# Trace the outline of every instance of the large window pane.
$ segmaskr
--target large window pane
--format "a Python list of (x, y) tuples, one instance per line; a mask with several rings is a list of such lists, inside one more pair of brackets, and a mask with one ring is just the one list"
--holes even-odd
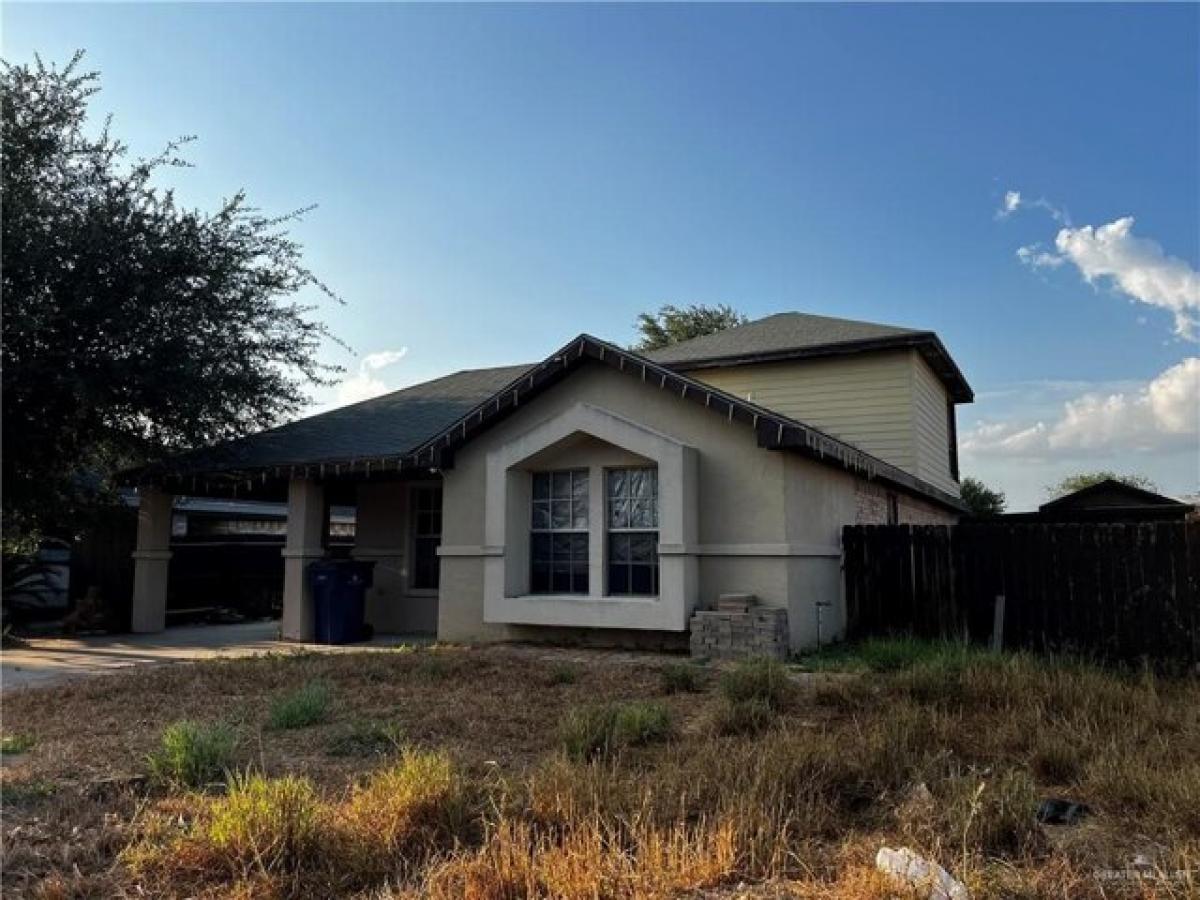
[(657, 595), (659, 590), (658, 573), (658, 516), (657, 471), (652, 468), (611, 469), (606, 473), (607, 571), (607, 592), (612, 595)]
[(588, 476), (586, 470), (564, 470), (553, 472), (534, 473), (531, 519), (530, 590), (534, 593), (588, 593)]

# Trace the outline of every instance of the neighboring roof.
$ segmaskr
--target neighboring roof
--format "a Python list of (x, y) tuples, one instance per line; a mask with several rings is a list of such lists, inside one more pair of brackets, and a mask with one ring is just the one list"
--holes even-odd
[[(452, 467), (454, 451), (586, 362), (599, 362), (708, 409), (716, 415), (753, 428), (760, 448), (795, 452), (826, 464), (895, 486), (958, 511), (966, 509), (959, 498), (853, 446), (805, 424), (732, 395), (617, 346), (584, 334), (536, 365), (463, 372), (219, 446), (177, 457), (126, 475), (127, 480), (187, 487), (189, 476), (223, 477), (234, 485), (315, 472), (327, 478), (386, 476), (390, 473)], [(427, 439), (414, 445), (413, 437), (421, 432)]]
[(956, 403), (973, 401), (973, 391), (935, 332), (797, 312), (785, 312), (646, 353), (646, 358), (678, 370), (849, 354), (878, 350), (911, 348), (917, 350), (943, 382)]
[(1071, 510), (1085, 511), (1092, 513), (1108, 511), (1123, 512), (1140, 509), (1175, 510), (1182, 516), (1192, 509), (1191, 505), (1157, 493), (1130, 485), (1115, 479), (1107, 479), (1042, 504), (1039, 508), (1039, 513), (1056, 513)]
[(174, 474), (215, 473), (379, 457), (393, 457), (419, 447), (446, 426), (531, 368), (526, 365), (463, 371), (208, 448), (204, 448), (174, 457), (162, 467)]

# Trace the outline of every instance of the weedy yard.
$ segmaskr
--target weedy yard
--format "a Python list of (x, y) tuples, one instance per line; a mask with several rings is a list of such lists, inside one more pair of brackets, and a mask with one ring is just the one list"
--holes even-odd
[[(762, 662), (716, 668), (663, 657), (494, 647), (255, 658), (133, 671), (4, 697), (3, 882), (5, 896), (500, 898), (754, 897), (875, 898), (907, 896), (873, 868), (879, 846), (905, 846), (941, 863), (980, 897), (1184, 897), (1200, 895), (1200, 683), (1011, 655), (995, 656), (954, 647), (880, 642), (789, 668)], [(1049, 796), (1086, 803), (1093, 812), (1075, 825), (1038, 825), (1034, 810)]]

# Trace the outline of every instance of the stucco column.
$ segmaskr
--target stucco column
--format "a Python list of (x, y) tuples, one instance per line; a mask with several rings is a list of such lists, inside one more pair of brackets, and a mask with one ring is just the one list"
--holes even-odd
[(139, 490), (138, 524), (135, 550), (132, 555), (135, 562), (131, 611), (131, 630), (136, 633), (150, 633), (162, 631), (165, 627), (170, 550), (171, 524), (174, 497), (155, 488), (146, 487)]
[(308, 479), (293, 478), (289, 484), (285, 549), (281, 552), (284, 558), (284, 582), (281, 633), (284, 640), (311, 641), (315, 632), (314, 607), (306, 570), (310, 563), (324, 556), (328, 521), (323, 484)]

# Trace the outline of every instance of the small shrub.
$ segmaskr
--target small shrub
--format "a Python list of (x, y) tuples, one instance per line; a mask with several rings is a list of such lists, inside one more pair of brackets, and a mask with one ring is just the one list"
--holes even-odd
[(13, 755), (25, 753), (35, 745), (36, 741), (35, 737), (31, 734), (25, 733), (9, 733), (0, 738), (0, 754), (13, 754)]
[(669, 710), (660, 703), (639, 701), (623, 704), (617, 707), (613, 723), (614, 744), (622, 746), (638, 746), (664, 739), (670, 732), (671, 726)]
[(660, 678), (662, 691), (667, 694), (699, 692), (703, 686), (703, 672), (697, 665), (689, 663), (670, 662), (660, 668)]
[(359, 720), (350, 723), (335, 733), (329, 741), (328, 750), (330, 755), (342, 757), (366, 757), (389, 754), (398, 749), (402, 740), (401, 728), (393, 723), (384, 723), (376, 721), (363, 721)]
[(561, 663), (553, 667), (548, 677), (547, 682), (550, 686), (567, 685), (576, 683), (579, 678), (579, 671), (578, 667), (570, 663)]
[(290, 873), (299, 870), (319, 849), (319, 804), (313, 785), (308, 779), (291, 776), (269, 779), (257, 773), (232, 777), (227, 795), (214, 801), (204, 835), (214, 850), (243, 871), (258, 869), (266, 873)]
[(271, 706), (269, 720), (272, 728), (281, 729), (292, 729), (318, 724), (326, 719), (331, 698), (331, 691), (326, 683), (318, 681), (310, 681), (294, 692), (277, 699)]
[(572, 758), (582, 760), (604, 755), (620, 746), (638, 746), (665, 738), (670, 732), (670, 712), (661, 704), (646, 702), (631, 702), (624, 704), (611, 704), (573, 708), (567, 711), (560, 724), (560, 740), (566, 753)]
[(721, 675), (719, 684), (722, 695), (732, 703), (754, 700), (763, 701), (774, 710), (783, 706), (791, 692), (791, 685), (785, 667), (780, 663), (770, 658), (757, 658), (738, 663)]
[(151, 776), (161, 782), (185, 787), (198, 788), (222, 779), (226, 770), (232, 765), (237, 740), (233, 729), (222, 723), (201, 723), (184, 720), (168, 726), (162, 734), (159, 747), (147, 757)]
[(774, 722), (776, 715), (771, 705), (765, 699), (753, 698), (735, 701), (723, 698), (714, 711), (713, 722), (714, 731), (721, 735), (742, 735), (755, 734), (768, 728)]

